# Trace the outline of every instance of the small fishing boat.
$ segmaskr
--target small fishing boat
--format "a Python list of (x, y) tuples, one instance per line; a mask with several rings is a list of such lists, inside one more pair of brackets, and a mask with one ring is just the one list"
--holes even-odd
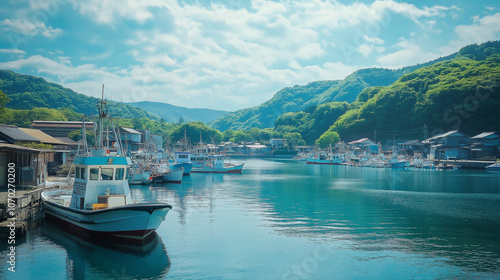
[(151, 183), (152, 181), (151, 173), (149, 171), (141, 170), (141, 168), (135, 167), (131, 167), (128, 181), (130, 185), (134, 185), (147, 184)]
[(315, 164), (336, 165), (342, 165), (345, 161), (344, 157), (342, 155), (336, 154), (327, 155), (325, 154), (320, 154), (307, 158), (305, 163), (310, 164)]
[(496, 171), (500, 172), (500, 162), (497, 162), (497, 163), (484, 167), (487, 169), (485, 170), (492, 171)]
[(183, 175), (190, 175), (193, 165), (191, 161), (191, 153), (189, 152), (175, 152), (174, 155), (174, 160), (172, 164), (168, 167), (172, 170), (176, 170), (182, 168), (183, 168)]
[(191, 172), (196, 173), (241, 173), (244, 165), (244, 163), (232, 164), (234, 163), (224, 163), (224, 155), (213, 155), (209, 157), (209, 161), (204, 165), (200, 167), (193, 167)]
[(169, 163), (165, 162), (160, 162), (157, 166), (156, 172), (155, 175), (159, 175), (156, 178), (154, 182), (157, 183), (181, 183), (183, 178), (184, 170), (181, 166), (180, 168), (174, 170), (169, 168)]
[[(81, 154), (76, 157), (73, 163), (75, 170), (75, 178), (71, 185), (72, 189), (64, 190), (52, 190), (44, 191), (41, 196), (46, 218), (56, 222), (63, 228), (73, 233), (87, 237), (114, 242), (136, 243), (140, 244), (147, 242), (148, 238), (159, 226), (172, 206), (166, 203), (136, 203), (132, 201), (128, 182), (130, 169), (132, 162), (130, 158), (125, 156), (122, 148), (116, 152), (110, 152), (103, 147), (102, 132), (99, 133), (96, 141), (98, 148), (89, 153), (86, 143), (85, 125), (83, 124), (83, 138), (84, 148)], [(108, 114), (104, 111), (105, 101), (100, 101), (99, 108), (99, 120), (98, 127), (101, 132), (103, 125), (103, 119)], [(113, 124), (113, 131), (117, 134)]]
[(171, 169), (164, 171), (166, 172), (159, 173), (163, 176), (162, 178), (163, 182), (172, 183), (179, 183), (179, 185), (182, 181), (182, 179), (184, 172), (184, 170), (181, 166), (181, 168), (173, 170)]

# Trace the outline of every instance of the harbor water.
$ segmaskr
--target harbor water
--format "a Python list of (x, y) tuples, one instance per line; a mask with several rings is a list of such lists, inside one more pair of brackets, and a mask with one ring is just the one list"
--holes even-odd
[(155, 239), (144, 247), (114, 247), (94, 244), (74, 237), (51, 224), (41, 221), (23, 237), (16, 238), (15, 247), (15, 272), (8, 270), (10, 246), (4, 239), (0, 246), (0, 279), (500, 279), (500, 174), (481, 170), (428, 170), (312, 165), (290, 160), (247, 159), (242, 174), (193, 174), (184, 178), (182, 183), (150, 186), (131, 186), (132, 198), (138, 201), (158, 201), (170, 203), (173, 207), (157, 231)]

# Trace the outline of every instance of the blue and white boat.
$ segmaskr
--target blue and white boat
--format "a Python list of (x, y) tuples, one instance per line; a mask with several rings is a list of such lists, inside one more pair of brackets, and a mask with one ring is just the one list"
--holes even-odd
[(500, 172), (500, 162), (497, 162), (493, 164), (485, 167), (487, 169), (485, 170), (491, 171), (495, 171)]
[(224, 162), (224, 155), (214, 155), (209, 157), (209, 161), (204, 165), (200, 167), (193, 167), (192, 172), (195, 173), (237, 173), (241, 174), (243, 169), (244, 163), (228, 163)]
[(168, 167), (172, 170), (176, 170), (182, 168), (183, 168), (183, 175), (190, 175), (193, 165), (191, 161), (191, 153), (189, 152), (175, 152), (174, 155), (174, 160), (172, 164)]
[[(75, 176), (71, 190), (54, 190), (44, 191), (41, 196), (46, 218), (54, 221), (73, 233), (101, 240), (108, 240), (112, 242), (141, 243), (147, 242), (154, 232), (159, 226), (172, 206), (166, 203), (134, 203), (131, 197), (128, 180), (132, 162), (129, 157), (123, 156), (124, 152), (107, 152), (102, 146), (102, 138), (98, 137), (98, 148), (89, 154), (86, 145), (86, 140), (84, 136), (84, 150), (82, 155), (77, 156), (73, 163), (75, 167)], [(102, 129), (102, 120), (106, 115), (103, 110), (103, 106), (101, 101), (99, 121), (99, 129)], [(84, 129), (82, 135), (86, 134)]]

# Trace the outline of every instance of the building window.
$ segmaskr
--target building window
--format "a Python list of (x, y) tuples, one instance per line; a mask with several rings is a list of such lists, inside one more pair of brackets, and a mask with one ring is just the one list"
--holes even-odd
[(81, 168), (80, 171), (81, 169), (81, 174), (80, 178), (84, 180), (86, 179), (85, 176), (86, 168)]
[(79, 179), (80, 177), (80, 167), (76, 167), (75, 170), (75, 178)]
[(113, 180), (113, 169), (111, 168), (102, 168), (101, 171), (101, 180)]
[(96, 168), (91, 168), (90, 170), (90, 174), (89, 179), (92, 180), (98, 180), (98, 176), (99, 170)]
[(117, 167), (116, 172), (115, 180), (123, 180), (124, 178), (124, 172), (125, 174), (124, 168), (118, 168)]

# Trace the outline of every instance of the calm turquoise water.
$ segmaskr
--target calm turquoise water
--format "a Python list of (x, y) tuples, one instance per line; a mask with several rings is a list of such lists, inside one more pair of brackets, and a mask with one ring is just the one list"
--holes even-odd
[(181, 184), (171, 184), (160, 187), (132, 187), (133, 197), (138, 200), (167, 202), (173, 205), (173, 209), (159, 228), (156, 240), (145, 248), (109, 248), (85, 243), (46, 223), (30, 232), (24, 240), (17, 240), (16, 273), (7, 271), (5, 241), (2, 241), (0, 279), (350, 279), (500, 279), (500, 173), (467, 170), (451, 171), (394, 170), (335, 166), (318, 166), (288, 161), (278, 161), (253, 159), (247, 161), (242, 175), (225, 175), (193, 174)]

